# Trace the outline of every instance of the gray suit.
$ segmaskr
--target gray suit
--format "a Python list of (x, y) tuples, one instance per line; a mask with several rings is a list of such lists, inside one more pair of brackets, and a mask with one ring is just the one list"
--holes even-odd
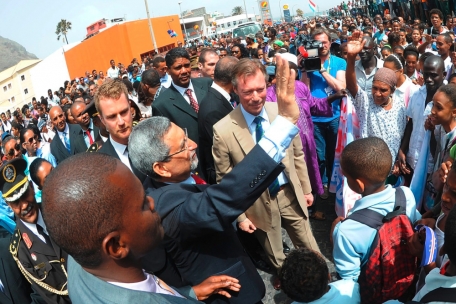
[(194, 299), (197, 297), (190, 286), (179, 288), (173, 288), (186, 298), (182, 298), (170, 295), (152, 293), (140, 291), (131, 290), (116, 286), (100, 279), (87, 272), (70, 256), (68, 258), (68, 287), (70, 298), (73, 304), (82, 304), (89, 303), (94, 304), (117, 303), (122, 304), (126, 303), (133, 304), (138, 303), (161, 304), (171, 304), (202, 303)]

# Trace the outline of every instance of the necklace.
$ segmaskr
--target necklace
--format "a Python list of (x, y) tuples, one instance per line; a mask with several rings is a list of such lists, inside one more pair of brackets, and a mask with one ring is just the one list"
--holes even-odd
[(379, 105), (383, 108), (385, 108), (389, 106), (392, 102), (392, 98), (390, 97), (389, 96), (388, 102), (385, 104)]

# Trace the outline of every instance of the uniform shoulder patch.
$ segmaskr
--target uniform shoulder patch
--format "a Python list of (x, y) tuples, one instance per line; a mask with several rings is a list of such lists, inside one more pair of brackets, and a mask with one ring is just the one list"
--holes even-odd
[(21, 233), (19, 229), (17, 228), (16, 228), (12, 235), (10, 242), (10, 252), (13, 256), (17, 257), (18, 250), (19, 244), (21, 240)]

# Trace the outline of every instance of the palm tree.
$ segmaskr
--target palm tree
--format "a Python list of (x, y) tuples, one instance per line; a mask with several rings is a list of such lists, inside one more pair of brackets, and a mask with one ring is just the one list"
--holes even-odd
[(71, 22), (64, 20), (66, 19), (61, 19), (61, 20), (57, 25), (56, 31), (55, 33), (57, 36), (57, 40), (60, 40), (60, 37), (63, 35), (66, 42), (68, 45), (68, 40), (66, 35), (71, 28)]
[(304, 13), (303, 12), (302, 10), (298, 8), (296, 11), (296, 15), (300, 17), (302, 17)]
[(244, 13), (243, 8), (241, 6), (237, 6), (233, 8), (232, 11), (232, 16), (240, 15)]

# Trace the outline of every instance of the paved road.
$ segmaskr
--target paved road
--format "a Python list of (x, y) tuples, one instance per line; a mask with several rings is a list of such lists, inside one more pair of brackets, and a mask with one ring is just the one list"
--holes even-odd
[[(326, 217), (326, 221), (311, 220), (311, 225), (313, 233), (323, 255), (325, 256), (332, 279), (335, 280), (336, 276), (334, 265), (332, 261), (332, 247), (329, 242), (329, 235), (332, 222), (336, 218), (334, 198), (332, 193), (327, 200), (322, 200), (317, 197), (317, 210), (325, 212)], [(266, 304), (288, 304), (292, 302), (282, 291), (276, 291), (272, 286), (272, 275), (268, 273), (258, 270), (266, 286), (266, 294), (262, 301)], [(286, 233), (284, 229), (282, 229), (282, 233), (286, 242), (290, 248), (293, 248), (291, 241)]]

